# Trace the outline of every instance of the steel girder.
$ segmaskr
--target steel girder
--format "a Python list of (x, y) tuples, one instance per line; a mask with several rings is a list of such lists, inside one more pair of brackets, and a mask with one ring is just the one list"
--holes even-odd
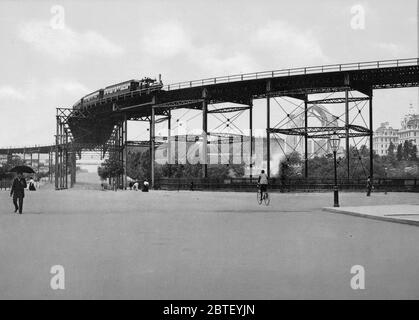
[[(308, 138), (328, 138), (335, 133), (339, 135), (342, 139), (346, 137), (346, 126), (332, 126), (328, 127), (308, 127), (306, 128), (302, 127), (283, 129), (275, 128), (271, 128), (267, 130), (271, 133), (290, 135), (305, 136), (306, 134)], [(362, 137), (371, 135), (371, 130), (365, 127), (360, 126), (356, 125), (349, 125), (349, 137)]]
[(229, 113), (243, 111), (247, 110), (251, 107), (248, 106), (244, 106), (246, 107), (229, 107), (221, 108), (210, 110), (208, 110), (207, 114), (216, 113)]

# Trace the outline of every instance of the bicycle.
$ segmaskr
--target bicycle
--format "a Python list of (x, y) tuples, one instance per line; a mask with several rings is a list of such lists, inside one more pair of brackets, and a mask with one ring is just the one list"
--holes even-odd
[(270, 200), (268, 192), (264, 191), (262, 193), (260, 185), (258, 185), (257, 197), (257, 201), (260, 206), (262, 203), (263, 202), (267, 207), (270, 204)]

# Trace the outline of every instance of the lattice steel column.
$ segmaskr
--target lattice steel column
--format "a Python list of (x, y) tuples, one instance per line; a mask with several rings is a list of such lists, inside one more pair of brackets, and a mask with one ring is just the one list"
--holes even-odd
[(253, 101), (254, 100), (250, 99), (249, 106), (249, 122), (250, 140), (250, 147), (249, 151), (250, 161), (250, 179), (252, 179), (253, 175)]
[(74, 151), (73, 151), (71, 152), (70, 153), (70, 187), (73, 188), (76, 181), (76, 155)]
[(350, 151), (349, 128), (350, 121), (349, 116), (349, 96), (348, 98), (349, 93), (349, 89), (345, 89), (345, 134), (346, 148), (347, 174), (347, 178), (349, 181), (350, 177)]
[[(124, 149), (123, 151), (124, 145), (124, 138), (123, 121), (119, 121), (118, 128), (118, 162), (119, 160), (121, 166), (124, 168)], [(118, 184), (117, 186), (118, 190), (121, 186), (123, 190), (123, 186), (124, 188), (123, 181), (124, 173), (123, 173), (118, 176)]]
[(127, 143), (128, 137), (128, 123), (127, 116), (128, 115), (124, 114), (124, 119), (122, 128), (123, 132), (123, 166), (124, 170), (123, 177), (123, 189), (128, 189), (127, 168), (128, 170), (128, 147)]
[(171, 109), (169, 109), (168, 112), (168, 130), (167, 149), (167, 155), (168, 163), (169, 177), (171, 177), (172, 161), (172, 146), (171, 123)]
[(38, 148), (38, 154), (37, 161), (38, 159), (37, 169), (37, 173), (39, 176), (40, 170), (40, 152)]
[(305, 173), (304, 173), (306, 180), (308, 177), (308, 100), (307, 97), (304, 101), (304, 119), (305, 133), (304, 137), (305, 145), (304, 155), (305, 169)]
[(270, 171), (271, 173), (270, 166), (271, 155), (270, 150), (270, 126), (270, 97), (268, 93), (266, 100), (267, 102), (267, 125), (266, 129), (267, 143), (267, 175), (269, 179), (270, 177)]
[(372, 181), (374, 173), (374, 165), (373, 161), (374, 157), (373, 146), (373, 94), (371, 89), (371, 92), (369, 102), (369, 119), (370, 139), (369, 143), (370, 153), (370, 173), (371, 181)]
[(68, 187), (68, 154), (69, 156), (68, 147), (68, 143), (69, 141), (68, 136), (68, 132), (69, 131), (65, 130), (65, 154), (64, 171), (65, 177), (64, 181), (65, 185), (64, 188), (67, 189)]
[(58, 169), (59, 161), (59, 120), (60, 122), (58, 115), (56, 118), (56, 137), (55, 156), (55, 189), (58, 190), (59, 188), (59, 167)]
[(208, 154), (207, 145), (208, 123), (208, 109), (207, 92), (205, 88), (202, 93), (202, 99), (203, 97), (202, 106), (202, 131), (203, 136), (202, 143), (202, 158), (203, 162), (202, 167), (202, 171), (203, 178), (207, 178), (208, 174), (208, 168), (207, 164)]
[(152, 105), (151, 110), (150, 130), (150, 144), (151, 152), (150, 156), (151, 166), (151, 188), (153, 189), (155, 185), (155, 109)]
[(49, 151), (48, 154), (48, 180), (50, 184), (51, 182), (51, 151)]

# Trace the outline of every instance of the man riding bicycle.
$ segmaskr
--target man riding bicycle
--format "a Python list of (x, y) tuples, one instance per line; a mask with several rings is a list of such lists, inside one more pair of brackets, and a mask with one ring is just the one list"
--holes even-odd
[(263, 198), (264, 194), (268, 193), (267, 192), (267, 190), (269, 179), (268, 181), (268, 176), (266, 175), (264, 170), (262, 170), (261, 173), (258, 178), (258, 185), (260, 189), (261, 201)]

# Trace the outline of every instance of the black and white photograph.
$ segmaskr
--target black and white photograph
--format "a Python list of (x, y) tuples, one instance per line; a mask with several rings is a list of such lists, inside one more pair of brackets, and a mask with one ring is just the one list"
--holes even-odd
[(259, 0), (91, 0), (0, 0), (0, 300), (155, 300), (152, 319), (252, 319), (267, 311), (257, 301), (302, 300), (419, 300), (419, 0), (358, 0)]

